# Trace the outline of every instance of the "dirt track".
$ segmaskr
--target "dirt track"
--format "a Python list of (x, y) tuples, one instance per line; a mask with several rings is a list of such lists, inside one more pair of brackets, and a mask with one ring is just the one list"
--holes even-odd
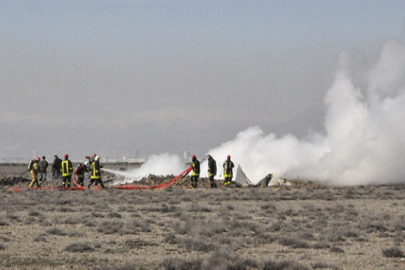
[[(136, 267), (147, 269), (355, 269), (392, 269), (405, 268), (403, 257), (405, 221), (405, 185), (335, 187), (296, 181), (293, 186), (276, 188), (220, 188), (216, 189), (202, 188), (194, 190), (187, 189), (187, 178), (183, 184), (168, 189), (143, 191), (131, 190), (42, 191), (28, 190), (21, 192), (8, 192), (9, 186), (2, 186), (0, 200), (0, 267), (23, 268), (60, 268), (64, 267), (114, 269), (118, 268), (129, 269)], [(23, 170), (24, 166), (0, 166), (0, 180), (19, 175)], [(17, 185), (28, 186), (28, 182), (24, 181)], [(166, 181), (169, 177), (152, 181)], [(206, 184), (206, 178), (200, 182)]]

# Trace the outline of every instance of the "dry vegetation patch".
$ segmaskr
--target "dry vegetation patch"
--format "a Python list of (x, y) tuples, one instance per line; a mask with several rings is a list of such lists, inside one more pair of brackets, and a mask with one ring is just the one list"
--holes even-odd
[[(57, 268), (68, 267), (86, 269), (296, 269), (392, 269), (405, 267), (403, 259), (405, 220), (405, 185), (334, 187), (306, 181), (292, 181), (294, 185), (275, 188), (251, 188), (185, 189), (179, 184), (167, 190), (125, 190), (45, 191), (25, 190), (21, 192), (10, 192), (4, 180), (9, 178), (4, 177), (0, 198), (0, 268)], [(142, 184), (164, 183), (167, 179), (152, 177)], [(27, 185), (26, 181), (17, 180), (15, 185)], [(202, 178), (202, 186), (209, 183)]]

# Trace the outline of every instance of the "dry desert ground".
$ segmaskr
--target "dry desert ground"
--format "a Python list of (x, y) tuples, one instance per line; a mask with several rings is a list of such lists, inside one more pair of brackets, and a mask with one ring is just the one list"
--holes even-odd
[[(206, 179), (201, 179), (201, 188), (188, 190), (188, 179), (167, 189), (147, 190), (118, 190), (114, 189), (74, 191), (69, 190), (34, 190), (10, 191), (14, 186), (28, 187), (29, 174), (19, 177), (27, 165), (1, 164), (0, 169), (0, 268), (23, 269), (60, 269), (64, 268), (85, 269), (398, 269), (405, 268), (404, 254), (405, 246), (405, 185), (357, 186), (332, 186), (305, 181), (292, 181), (292, 186), (239, 188), (234, 186), (210, 189)], [(45, 186), (57, 186), (58, 182), (48, 179)], [(165, 182), (172, 176), (153, 180)], [(110, 180), (115, 176), (105, 175)]]

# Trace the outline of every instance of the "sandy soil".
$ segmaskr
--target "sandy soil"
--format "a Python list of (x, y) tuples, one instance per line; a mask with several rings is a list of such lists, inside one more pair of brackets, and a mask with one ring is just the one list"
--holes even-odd
[[(189, 179), (184, 179), (182, 183), (165, 190), (118, 190), (52, 191), (26, 190), (19, 192), (9, 191), (13, 186), (28, 186), (28, 173), (19, 179), (26, 166), (1, 165), (0, 170), (0, 267), (40, 269), (69, 268), (92, 269), (293, 269), (396, 269), (405, 268), (405, 262), (403, 258), (405, 221), (405, 185), (338, 187), (293, 180), (293, 186), (273, 188), (227, 188), (209, 189), (207, 179), (201, 179), (201, 188), (192, 190), (187, 188)], [(169, 177), (145, 179), (144, 185), (167, 181)], [(46, 186), (58, 185), (57, 181), (48, 180)], [(107, 180), (115, 177), (110, 175), (105, 175)]]

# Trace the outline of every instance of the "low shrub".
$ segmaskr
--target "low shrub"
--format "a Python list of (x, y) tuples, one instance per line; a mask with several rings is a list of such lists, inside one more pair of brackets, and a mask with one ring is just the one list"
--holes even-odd
[(9, 223), (5, 221), (0, 219), (0, 226), (8, 226), (9, 224)]
[(344, 250), (338, 247), (332, 247), (331, 249), (330, 247), (330, 252), (337, 253), (344, 253)]
[(280, 270), (284, 269), (293, 270), (303, 270), (310, 269), (296, 262), (292, 261), (283, 261), (275, 262), (270, 260), (266, 262), (265, 261), (263, 268), (261, 269), (266, 270)]
[(216, 250), (217, 247), (212, 243), (207, 243), (201, 239), (193, 239), (188, 238), (180, 240), (180, 243), (183, 248), (189, 251), (196, 251), (205, 252), (207, 253), (211, 251)]
[(67, 235), (67, 233), (60, 229), (56, 228), (51, 228), (53, 229), (50, 229), (46, 232), (53, 235), (61, 236), (63, 236)]
[(28, 217), (29, 216), (35, 217), (40, 216), (40, 213), (36, 211), (29, 211), (28, 213)]
[(86, 252), (90, 252), (94, 251), (94, 248), (89, 245), (90, 244), (84, 243), (74, 243), (67, 246), (66, 246), (64, 250), (70, 252), (77, 252), (81, 253)]
[(164, 241), (166, 243), (173, 244), (177, 244), (178, 242), (177, 237), (175, 235), (171, 234), (167, 234), (166, 236), (165, 234)]
[(148, 242), (140, 239), (134, 239), (136, 240), (130, 239), (129, 239), (125, 241), (124, 246), (131, 249), (138, 249), (145, 246), (155, 246), (158, 245), (152, 242)]
[(108, 217), (113, 218), (122, 218), (121, 214), (114, 212), (112, 212), (108, 214)]
[(309, 244), (294, 237), (281, 237), (277, 240), (280, 245), (287, 246), (294, 248), (310, 248), (310, 246)]
[(66, 218), (63, 222), (65, 224), (73, 225), (81, 223), (81, 220), (79, 218), (75, 218), (70, 217)]
[(397, 258), (401, 258), (405, 257), (403, 251), (397, 247), (391, 247), (393, 248), (383, 249), (382, 248), (382, 252), (384, 257)]
[(33, 241), (36, 242), (47, 242), (46, 237), (45, 239), (45, 234), (40, 234), (34, 238)]
[(151, 232), (152, 230), (148, 222), (141, 220), (132, 220), (126, 223), (126, 229), (130, 231), (137, 232), (141, 231), (142, 232)]
[(314, 269), (322, 269), (337, 270), (341, 268), (338, 267), (327, 263), (317, 262), (319, 263), (315, 263), (310, 266)]
[(191, 259), (187, 260), (180, 258), (165, 258), (160, 265), (163, 269), (168, 270), (196, 270), (203, 269), (203, 261), (200, 259)]
[(123, 228), (123, 223), (120, 221), (104, 221), (97, 229), (98, 232), (106, 234), (112, 234), (121, 232), (122, 226)]

